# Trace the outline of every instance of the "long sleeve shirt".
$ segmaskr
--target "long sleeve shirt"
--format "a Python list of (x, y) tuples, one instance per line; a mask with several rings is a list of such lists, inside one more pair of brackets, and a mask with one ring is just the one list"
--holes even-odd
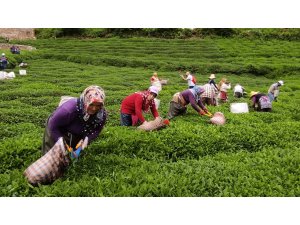
[(235, 85), (234, 90), (234, 94), (236, 92), (243, 93), (244, 89), (241, 85)]
[(279, 90), (279, 88), (278, 83), (275, 83), (271, 85), (268, 91), (268, 93), (270, 93), (275, 94), (273, 93), (277, 90)]
[(193, 75), (189, 74), (186, 79), (188, 82), (188, 86), (191, 87), (195, 86), (195, 84), (193, 80)]
[(231, 89), (231, 85), (229, 84), (223, 83), (221, 86), (220, 91), (227, 92), (228, 89)]
[(193, 108), (198, 112), (200, 111), (200, 108), (204, 110), (205, 109), (206, 109), (205, 107), (200, 99), (200, 97), (198, 101), (197, 102), (194, 96), (190, 90), (186, 90), (180, 93), (184, 99), (187, 104), (189, 104), (190, 103)]
[(205, 91), (204, 91), (202, 95), (201, 93), (201, 97), (212, 98), (216, 97), (215, 96), (215, 88), (214, 88), (209, 84), (208, 83), (202, 86), (203, 87)]
[(258, 104), (260, 97), (265, 96), (267, 95), (260, 93), (255, 95), (251, 98), (252, 102), (252, 105), (254, 108), (255, 104)]
[(2, 64), (8, 64), (8, 61), (6, 57), (5, 56), (1, 56), (0, 61)]
[(218, 91), (219, 90), (214, 80), (215, 79), (210, 79), (208, 82), (209, 84), (214, 86), (214, 89), (215, 87)]
[[(77, 109), (77, 99), (71, 99), (66, 102), (56, 109), (50, 118), (48, 123), (48, 127), (51, 136), (55, 142), (61, 137), (68, 133), (68, 132), (74, 135), (84, 138), (85, 134), (83, 133), (84, 129), (84, 125), (82, 121), (79, 119)], [(100, 125), (89, 134), (87, 135), (89, 140), (89, 143), (95, 139), (99, 134), (103, 128), (106, 121), (106, 113), (107, 112), (103, 113), (103, 118), (101, 122), (100, 120)]]
[[(145, 119), (142, 112), (143, 100), (142, 96), (140, 94), (136, 93), (135, 93), (128, 96), (122, 101), (121, 106), (121, 113), (133, 115), (136, 115), (138, 118), (142, 123), (145, 122)], [(156, 109), (154, 101), (151, 101), (150, 106), (149, 106), (151, 110), (152, 114), (155, 118), (159, 116), (157, 109)]]

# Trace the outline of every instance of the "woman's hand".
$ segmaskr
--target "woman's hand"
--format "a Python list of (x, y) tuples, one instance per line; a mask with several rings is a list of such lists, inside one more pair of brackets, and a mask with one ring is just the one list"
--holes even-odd
[(202, 116), (206, 114), (204, 111), (205, 110), (201, 110), (198, 112), (200, 116)]
[(82, 146), (82, 150), (86, 148), (88, 145), (88, 138), (87, 135), (83, 141)]

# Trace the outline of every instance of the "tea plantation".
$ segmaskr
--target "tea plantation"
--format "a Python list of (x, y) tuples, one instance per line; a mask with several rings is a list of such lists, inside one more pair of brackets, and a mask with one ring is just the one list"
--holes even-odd
[[(11, 66), (17, 65), (22, 61), (28, 62), (27, 76), (18, 76), (11, 80), (0, 80), (0, 196), (200, 196), (300, 196), (300, 78), (300, 45), (298, 41), (230, 39), (208, 39), (175, 40), (142, 38), (76, 39), (62, 39), (32, 40), (18, 43), (34, 46), (38, 50), (30, 52), (22, 51), (20, 55), (12, 55), (6, 50)], [(273, 111), (269, 113), (250, 112), (246, 114), (232, 114), (229, 102), (217, 107), (208, 107), (212, 113), (220, 111), (224, 113), (227, 120), (225, 126), (216, 126), (208, 123), (209, 118), (199, 116), (189, 105), (187, 115), (176, 117), (166, 129), (154, 132), (141, 132), (132, 127), (128, 128), (119, 126), (119, 110), (122, 99), (129, 94), (149, 87), (151, 74), (156, 70), (160, 78), (170, 80), (158, 96), (161, 101), (159, 112), (162, 117), (166, 117), (172, 94), (187, 89), (187, 83), (180, 78), (179, 73), (188, 70), (194, 72), (200, 85), (205, 84), (210, 74), (215, 72), (218, 82), (223, 75), (228, 78), (232, 84), (241, 83), (249, 94), (252, 90), (266, 93), (270, 85), (279, 80), (284, 80), (285, 85), (281, 87), (278, 102), (273, 102)], [(62, 95), (78, 96), (88, 86), (94, 84), (103, 87), (106, 93), (106, 108), (108, 112), (108, 121), (102, 133), (85, 151), (81, 158), (72, 164), (64, 176), (50, 185), (35, 187), (28, 184), (23, 175), (24, 170), (41, 156), (42, 138), (47, 117), (55, 110)], [(229, 94), (230, 102), (245, 102), (250, 103), (249, 98), (235, 99), (230, 89)], [(18, 75), (18, 67), (11, 69)]]

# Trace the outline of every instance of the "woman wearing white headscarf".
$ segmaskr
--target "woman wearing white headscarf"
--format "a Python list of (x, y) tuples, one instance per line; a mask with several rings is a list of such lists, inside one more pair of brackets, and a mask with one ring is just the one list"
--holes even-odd
[(162, 90), (162, 86), (161, 81), (158, 77), (158, 76), (157, 72), (154, 72), (152, 77), (150, 78), (151, 86), (155, 86), (159, 89), (157, 90), (160, 91)]
[(124, 98), (121, 104), (121, 113), (120, 118), (122, 127), (123, 126), (133, 126), (139, 124), (147, 123), (143, 115), (143, 112), (147, 112), (151, 111), (152, 114), (154, 118), (160, 117), (159, 116), (159, 114), (156, 108), (154, 100), (158, 93), (159, 92), (157, 87), (155, 86), (151, 86), (148, 90), (144, 91), (136, 92)]
[(277, 98), (279, 94), (279, 87), (284, 85), (284, 82), (281, 80), (279, 81), (278, 82), (271, 85), (268, 91), (268, 96), (271, 102), (273, 101), (277, 101)]

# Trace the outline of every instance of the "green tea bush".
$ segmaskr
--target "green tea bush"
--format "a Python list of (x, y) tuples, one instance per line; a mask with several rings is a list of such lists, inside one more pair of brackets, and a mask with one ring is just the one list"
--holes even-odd
[[(191, 38), (218, 37), (226, 37), (224, 38), (234, 37), (252, 39), (265, 39), (269, 40), (270, 39), (287, 40), (291, 41), (295, 40), (299, 40), (300, 32), (298, 28), (276, 28), (278, 29), (271, 28), (265, 29), (251, 28), (245, 28), (241, 29), (235, 28), (196, 28), (192, 29), (186, 28), (181, 29), (179, 28), (87, 28), (83, 29), (77, 28), (39, 28), (35, 30), (35, 34), (38, 39), (52, 38), (63, 37), (71, 37), (94, 38), (100, 37), (105, 38), (112, 38), (119, 37), (124, 38), (135, 37), (170, 38), (182, 38), (187, 39)], [(3, 38), (3, 42), (5, 41)]]
[[(38, 49), (32, 52), (24, 51), (19, 55), (13, 56), (16, 62), (25, 61), (29, 63), (26, 76), (17, 76), (13, 80), (0, 80), (0, 160), (0, 196), (175, 196), (300, 196), (299, 184), (300, 114), (300, 86), (298, 77), (299, 65), (299, 43), (295, 41), (286, 41), (258, 39), (218, 38), (188, 39), (114, 38), (95, 39), (43, 39), (23, 41), (22, 43), (34, 46)], [(223, 126), (210, 125), (208, 117), (200, 117), (189, 105), (187, 115), (175, 117), (167, 128), (151, 132), (142, 132), (133, 127), (120, 127), (120, 104), (125, 97), (133, 92), (148, 89), (153, 71), (157, 71), (160, 78), (169, 80), (157, 97), (161, 100), (159, 112), (162, 117), (166, 118), (173, 93), (187, 89), (187, 82), (179, 78), (179, 72), (184, 73), (187, 69), (195, 74), (199, 85), (206, 84), (211, 73), (216, 73), (217, 81), (226, 76), (232, 84), (241, 83), (249, 94), (253, 91), (267, 92), (270, 85), (280, 79), (284, 80), (285, 85), (280, 88), (280, 94), (270, 113), (254, 112), (251, 107), (249, 113), (241, 114), (230, 113), (230, 103), (239, 102), (251, 103), (248, 98), (234, 99), (232, 90), (228, 90), (229, 102), (216, 107), (208, 106), (210, 112), (223, 112), (227, 123)], [(61, 95), (79, 97), (84, 88), (93, 84), (103, 87), (106, 93), (105, 107), (108, 113), (107, 123), (100, 136), (85, 149), (78, 161), (74, 161), (63, 176), (51, 185), (32, 187), (25, 179), (23, 175), (24, 170), (41, 156), (41, 147), (46, 118), (57, 108)], [(147, 120), (153, 119), (150, 114), (144, 114)], [(158, 32), (153, 29), (146, 32)], [(13, 70), (18, 75), (18, 68)]]

